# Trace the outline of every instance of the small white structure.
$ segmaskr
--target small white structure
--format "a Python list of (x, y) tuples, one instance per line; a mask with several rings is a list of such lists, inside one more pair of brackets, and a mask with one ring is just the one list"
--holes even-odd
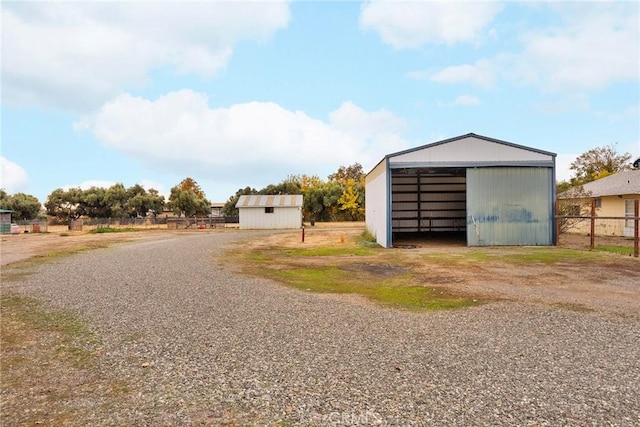
[(239, 211), (239, 225), (240, 229), (285, 229), (300, 228), (302, 225), (302, 217), (303, 195), (241, 195), (236, 205)]

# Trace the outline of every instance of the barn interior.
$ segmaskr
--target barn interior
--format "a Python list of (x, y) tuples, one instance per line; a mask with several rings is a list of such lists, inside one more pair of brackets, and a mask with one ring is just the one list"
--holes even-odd
[(394, 246), (418, 246), (426, 244), (441, 244), (466, 245), (467, 235), (466, 168), (448, 168), (416, 167), (408, 168), (394, 169), (391, 174), (392, 200), (392, 241)]

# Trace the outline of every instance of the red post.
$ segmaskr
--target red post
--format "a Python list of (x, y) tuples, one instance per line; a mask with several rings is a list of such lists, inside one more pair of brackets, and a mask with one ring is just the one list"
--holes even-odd
[(634, 257), (638, 258), (639, 254), (639, 222), (640, 204), (640, 200), (636, 199), (634, 202)]
[(595, 221), (596, 203), (595, 199), (592, 199), (591, 204), (590, 234), (590, 249), (593, 250), (595, 246)]
[(302, 229), (302, 233), (301, 231), (302, 237), (302, 243), (306, 242), (305, 241), (305, 229), (303, 225)]

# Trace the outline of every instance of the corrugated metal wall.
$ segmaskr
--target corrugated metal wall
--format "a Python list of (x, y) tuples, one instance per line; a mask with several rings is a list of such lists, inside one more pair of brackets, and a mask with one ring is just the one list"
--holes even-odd
[(366, 229), (376, 237), (377, 243), (384, 247), (389, 247), (389, 238), (387, 225), (388, 211), (387, 197), (388, 191), (388, 178), (387, 174), (386, 161), (382, 161), (366, 176), (366, 192), (365, 197), (366, 201), (365, 205)]
[(239, 227), (242, 229), (292, 229), (301, 227), (302, 223), (302, 213), (300, 207), (274, 207), (272, 213), (265, 213), (265, 207), (239, 207)]
[(553, 172), (552, 168), (514, 167), (502, 168), (468, 168), (467, 173), (467, 246), (512, 245), (553, 245), (553, 203), (552, 199)]

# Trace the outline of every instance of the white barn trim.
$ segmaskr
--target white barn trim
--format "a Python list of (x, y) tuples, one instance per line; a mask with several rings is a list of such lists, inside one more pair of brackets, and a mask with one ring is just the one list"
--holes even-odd
[(302, 227), (302, 217), (303, 195), (243, 195), (239, 197), (236, 207), (239, 211), (239, 225), (240, 229), (290, 229)]

